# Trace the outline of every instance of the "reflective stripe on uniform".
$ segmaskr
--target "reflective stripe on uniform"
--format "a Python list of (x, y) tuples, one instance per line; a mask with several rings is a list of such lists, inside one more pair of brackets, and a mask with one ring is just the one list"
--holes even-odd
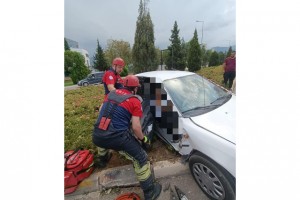
[(151, 175), (151, 170), (150, 163), (148, 160), (147, 163), (143, 166), (141, 167), (138, 161), (136, 160), (131, 156), (125, 152), (123, 151), (119, 151), (120, 154), (125, 156), (126, 158), (127, 159), (133, 161), (134, 169), (136, 174), (139, 181), (146, 181)]
[(98, 155), (101, 156), (105, 156), (108, 152), (108, 150), (100, 147), (97, 148), (98, 152)]

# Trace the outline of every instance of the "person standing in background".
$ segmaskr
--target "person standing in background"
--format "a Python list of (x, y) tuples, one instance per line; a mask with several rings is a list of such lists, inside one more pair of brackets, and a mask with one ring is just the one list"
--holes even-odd
[(224, 84), (226, 88), (227, 85), (228, 80), (229, 82), (228, 88), (231, 88), (236, 75), (236, 52), (234, 51), (232, 51), (230, 56), (226, 58), (223, 64), (224, 72), (223, 76), (224, 80)]

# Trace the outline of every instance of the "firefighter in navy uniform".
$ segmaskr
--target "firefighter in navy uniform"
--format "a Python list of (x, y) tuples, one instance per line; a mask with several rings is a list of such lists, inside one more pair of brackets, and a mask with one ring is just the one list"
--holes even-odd
[[(161, 185), (154, 180), (154, 175), (151, 171), (151, 167), (147, 157), (148, 157), (138, 140), (139, 140), (143, 143), (150, 143), (149, 139), (143, 134), (141, 127), (140, 119), (143, 113), (140, 99), (136, 94), (139, 86), (139, 81), (137, 77), (133, 75), (128, 75), (124, 80), (124, 88), (111, 91), (105, 98), (95, 125), (93, 135), (93, 141), (95, 145), (104, 149), (111, 149), (118, 151), (128, 159), (132, 160), (135, 172), (140, 183), (140, 185), (144, 193), (145, 200), (150, 200), (157, 199), (161, 191)], [(132, 124), (132, 128), (134, 135), (131, 132), (131, 122)]]

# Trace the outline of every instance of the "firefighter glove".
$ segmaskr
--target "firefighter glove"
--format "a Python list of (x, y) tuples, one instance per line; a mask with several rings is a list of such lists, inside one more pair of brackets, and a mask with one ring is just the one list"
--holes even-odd
[(142, 139), (142, 144), (143, 148), (147, 151), (151, 149), (151, 143), (150, 139), (146, 136), (143, 136), (145, 137)]

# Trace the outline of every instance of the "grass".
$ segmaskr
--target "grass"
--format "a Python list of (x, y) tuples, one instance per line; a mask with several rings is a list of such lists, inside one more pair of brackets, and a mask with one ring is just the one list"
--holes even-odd
[[(64, 102), (64, 145), (65, 151), (75, 149), (79, 147), (92, 150), (93, 152), (96, 150), (96, 146), (92, 142), (92, 138), (93, 126), (98, 116), (98, 112), (95, 112), (95, 107), (101, 105), (104, 96), (104, 92), (103, 85), (93, 85), (86, 87), (81, 87), (78, 89), (65, 91)], [(223, 75), (223, 71), (222, 66), (217, 66), (215, 67), (209, 67), (203, 68), (196, 73), (198, 73), (222, 86)]]
[(72, 81), (70, 77), (65, 77), (64, 82), (64, 86), (68, 86), (75, 85)]
[(93, 85), (86, 87), (82, 87), (78, 89), (74, 90), (65, 91), (64, 101), (64, 126), (65, 132), (64, 137), (65, 151), (75, 149), (79, 147), (92, 150), (96, 148), (92, 141), (91, 135), (92, 137), (93, 126), (98, 116), (98, 112), (95, 112), (95, 107), (100, 106), (103, 100), (104, 94), (103, 85)]
[[(224, 84), (222, 83), (223, 79), (223, 72), (224, 74), (223, 66), (221, 65), (219, 66), (207, 67), (203, 68), (200, 70), (195, 73), (197, 73), (205, 77), (210, 80), (211, 80), (217, 84), (223, 87), (225, 87)], [(226, 87), (227, 89), (231, 89), (227, 87)]]

